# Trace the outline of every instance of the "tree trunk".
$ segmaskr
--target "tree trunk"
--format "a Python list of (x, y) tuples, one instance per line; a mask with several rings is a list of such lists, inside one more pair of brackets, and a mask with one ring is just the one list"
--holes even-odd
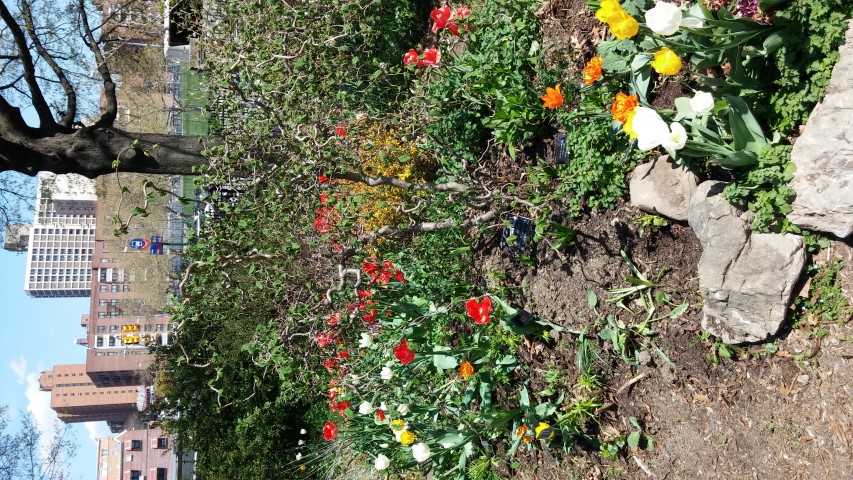
[[(13, 140), (0, 137), (0, 171), (11, 170), (33, 176), (42, 170), (59, 174), (74, 173), (93, 178), (117, 171), (153, 174), (182, 175), (192, 174), (194, 166), (208, 163), (201, 152), (209, 141), (206, 137), (180, 136), (157, 134), (129, 133), (113, 128), (84, 127), (68, 133), (61, 133), (39, 138), (17, 138)], [(118, 159), (118, 166), (113, 165)]]

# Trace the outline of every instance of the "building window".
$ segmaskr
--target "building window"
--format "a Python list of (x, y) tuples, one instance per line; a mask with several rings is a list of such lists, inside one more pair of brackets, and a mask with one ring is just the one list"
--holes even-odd
[(96, 338), (96, 347), (102, 347), (104, 346), (103, 337), (99, 336), (97, 337)]
[(110, 325), (109, 328), (110, 333), (114, 333), (118, 332), (118, 325)]
[(111, 285), (111, 292), (120, 292), (121, 290), (121, 285)]
[(106, 312), (98, 312), (98, 318), (106, 318)]
[(167, 469), (165, 468), (157, 468), (156, 471), (156, 480), (167, 480)]
[(108, 303), (109, 302), (105, 299), (99, 299), (99, 306), (106, 306)]
[(164, 449), (168, 448), (168, 438), (164, 437), (161, 437), (157, 438), (151, 439), (151, 448), (158, 449)]
[(141, 480), (141, 471), (139, 470), (130, 470), (129, 479), (130, 480)]
[(161, 332), (164, 331), (164, 324), (158, 323), (157, 325), (156, 323), (155, 331)]
[(108, 345), (111, 347), (114, 347), (116, 343), (116, 340), (114, 336), (110, 336), (109, 339)]
[(125, 442), (125, 450), (127, 451), (140, 450), (142, 449), (142, 440), (130, 440)]
[(109, 286), (107, 285), (100, 285), (99, 287), (99, 291), (102, 292), (108, 292), (109, 290)]
[(98, 326), (97, 327), (97, 333), (100, 334), (105, 333), (105, 326), (100, 325)]

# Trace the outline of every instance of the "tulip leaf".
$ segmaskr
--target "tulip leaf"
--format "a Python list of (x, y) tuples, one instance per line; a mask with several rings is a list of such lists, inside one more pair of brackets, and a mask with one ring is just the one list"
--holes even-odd
[(492, 384), (490, 383), (491, 379), (488, 375), (484, 375), (484, 378), (481, 379), (479, 388), (479, 392), (481, 399), (481, 409), (483, 412), (487, 412), (491, 410), (492, 404)]
[[(475, 394), (477, 390), (478, 382), (476, 380), (470, 381), (462, 396), (462, 401), (463, 405), (468, 405), (472, 401)], [(474, 376), (470, 378), (475, 378)]]
[(629, 433), (627, 440), (628, 446), (632, 449), (636, 449), (639, 445), (640, 440), (641, 436), (640, 432), (636, 431)]
[(729, 122), (734, 143), (734, 149), (737, 151), (746, 151), (757, 153), (768, 144), (762, 129), (744, 101), (737, 97), (730, 95), (726, 95), (725, 99), (729, 106)]
[(439, 354), (433, 354), (433, 363), (436, 368), (440, 370), (447, 370), (456, 368), (458, 366), (458, 362), (456, 358), (452, 356)]
[(587, 295), (588, 306), (593, 309), (598, 305), (598, 300), (597, 296), (594, 291), (590, 290)]
[(651, 80), (651, 73), (652, 69), (649, 56), (641, 54), (635, 57), (631, 64), (631, 88), (638, 97), (641, 104), (648, 104), (647, 94)]
[(537, 405), (534, 410), (538, 418), (546, 418), (552, 415), (556, 412), (557, 408), (555, 405), (549, 402), (544, 402)]
[(765, 11), (774, 8), (779, 8), (790, 2), (790, 0), (759, 0), (759, 6), (760, 10)]

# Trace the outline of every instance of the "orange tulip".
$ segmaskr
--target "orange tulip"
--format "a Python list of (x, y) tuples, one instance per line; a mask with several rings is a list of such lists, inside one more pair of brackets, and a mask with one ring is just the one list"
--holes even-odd
[(624, 123), (627, 121), (629, 112), (632, 112), (638, 105), (638, 99), (637, 95), (630, 95), (630, 96), (620, 92), (621, 93), (617, 93), (616, 97), (612, 106), (612, 114), (615, 120), (619, 121), (620, 123)]
[(564, 99), (560, 91), (560, 84), (557, 84), (554, 88), (548, 87), (546, 89), (546, 94), (538, 98), (543, 99), (543, 108), (553, 109), (557, 108), (563, 104)]
[(474, 368), (471, 363), (467, 362), (468, 361), (464, 361), (460, 364), (459, 371), (459, 375), (463, 380), (467, 380), (467, 378), (471, 376), (474, 372)]
[(584, 85), (590, 85), (602, 77), (602, 70), (603, 62), (601, 56), (595, 56), (588, 62), (586, 64), (583, 71), (583, 81)]

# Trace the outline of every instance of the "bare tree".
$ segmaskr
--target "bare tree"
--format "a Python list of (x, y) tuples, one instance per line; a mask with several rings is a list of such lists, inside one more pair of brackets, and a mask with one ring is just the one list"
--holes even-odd
[(0, 406), (0, 480), (64, 480), (69, 478), (67, 467), (77, 450), (74, 436), (69, 426), (56, 421), (52, 427), (52, 435), (46, 445), (42, 442), (44, 434), (30, 413), (22, 414), (21, 426), (17, 432), (7, 432), (9, 421), (6, 406)]
[[(57, 24), (38, 24), (42, 16), (34, 14), (37, 0), (19, 0), (12, 10), (4, 0), (0, 4), (0, 26), (4, 27), (0, 33), (0, 77), (3, 83), (0, 87), (0, 171), (15, 171), (31, 176), (41, 171), (60, 173), (76, 173), (91, 178), (117, 170), (132, 172), (158, 174), (190, 174), (193, 166), (205, 162), (201, 152), (204, 146), (201, 138), (151, 133), (129, 133), (115, 126), (117, 117), (116, 83), (103, 49), (110, 39), (104, 36), (110, 31), (100, 19), (91, 20), (96, 14), (88, 0), (72, 0), (63, 13), (72, 19), (68, 32), (75, 32), (94, 62), (93, 72), (102, 90), (101, 111), (89, 126), (81, 122), (78, 89), (85, 76), (75, 71), (72, 65), (79, 65), (81, 61), (56, 31)], [(28, 125), (17, 102), (22, 100), (34, 110), (39, 122), (38, 126)], [(53, 98), (64, 99), (64, 105), (51, 104)]]

